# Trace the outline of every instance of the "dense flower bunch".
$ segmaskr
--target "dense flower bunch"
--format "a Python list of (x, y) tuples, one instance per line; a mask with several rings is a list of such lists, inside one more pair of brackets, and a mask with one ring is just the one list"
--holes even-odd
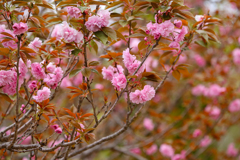
[[(239, 85), (233, 77), (232, 73), (238, 73), (240, 62), (240, 48), (235, 46), (240, 44), (240, 33), (227, 28), (216, 26), (220, 23), (225, 25), (220, 19), (213, 17), (211, 12), (194, 16), (189, 9), (195, 7), (180, 0), (152, 1), (145, 0), (139, 1), (118, 1), (114, 0), (98, 1), (91, 0), (75, 1), (74, 0), (49, 2), (35, 2), (31, 1), (12, 1), (0, 3), (0, 112), (2, 116), (0, 123), (0, 156), (4, 158), (39, 159), (67, 159), (80, 155), (83, 160), (87, 154), (89, 159), (106, 156), (98, 153), (102, 150), (109, 150), (108, 159), (122, 159), (122, 153), (137, 159), (169, 159), (173, 160), (204, 159), (216, 152), (225, 158), (236, 158), (239, 154), (237, 141), (222, 144), (221, 139), (223, 135), (230, 136), (232, 131), (227, 132), (228, 128), (239, 121), (240, 104), (239, 93)], [(233, 23), (234, 28), (239, 25), (239, 16), (233, 17), (237, 21)], [(219, 45), (218, 32), (226, 42)], [(228, 54), (216, 54), (215, 50), (220, 49)], [(223, 149), (210, 150), (216, 146), (223, 146)], [(203, 1), (198, 0), (196, 5), (202, 5)], [(236, 2), (235, 8), (240, 8), (240, 3)], [(120, 152), (119, 157), (111, 152)], [(224, 46), (231, 41), (233, 45)], [(231, 33), (234, 38), (226, 36)], [(125, 131), (131, 127), (130, 133)]]

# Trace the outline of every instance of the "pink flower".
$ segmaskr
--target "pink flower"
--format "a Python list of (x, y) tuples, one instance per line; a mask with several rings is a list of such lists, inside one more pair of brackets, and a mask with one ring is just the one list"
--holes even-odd
[(200, 84), (201, 85), (198, 85), (193, 88), (192, 89), (192, 94), (196, 96), (204, 95), (202, 94), (205, 92), (206, 88), (205, 86)]
[(118, 74), (118, 75), (113, 77), (112, 82), (113, 86), (119, 91), (121, 91), (122, 88), (123, 90), (126, 86), (127, 82), (126, 78), (124, 74)]
[(160, 147), (159, 151), (160, 151), (162, 155), (166, 157), (170, 157), (170, 158), (174, 156), (174, 150), (171, 145), (166, 144), (162, 144)]
[(25, 78), (28, 71), (28, 69), (26, 65), (25, 64), (22, 59), (20, 59), (19, 64), (19, 70), (20, 74), (19, 78), (23, 80)]
[(154, 129), (154, 125), (151, 119), (147, 118), (144, 118), (143, 125), (147, 130), (152, 131)]
[(95, 88), (101, 90), (105, 89), (103, 88), (105, 87), (101, 84), (97, 83), (96, 85), (95, 83)]
[(146, 150), (146, 154), (149, 155), (151, 155), (155, 153), (156, 152), (158, 148), (156, 144), (153, 144), (151, 147)]
[(175, 48), (180, 49), (180, 44), (177, 42), (174, 41), (170, 43), (169, 46), (171, 48)]
[(192, 136), (195, 138), (199, 137), (202, 133), (203, 132), (199, 129), (195, 129)]
[(26, 23), (21, 22), (19, 23), (14, 23), (13, 27), (12, 25), (13, 31), (13, 32), (15, 35), (19, 35), (25, 33), (28, 29), (28, 27)]
[(206, 147), (211, 144), (212, 141), (209, 136), (205, 136), (200, 142), (200, 147)]
[(148, 34), (148, 33), (152, 35), (153, 37), (154, 35), (154, 39), (158, 39), (160, 36), (167, 37), (174, 31), (174, 23), (173, 25), (169, 19), (168, 21), (166, 21), (160, 24), (156, 23), (152, 24), (152, 22), (148, 23), (147, 25), (147, 29), (146, 33)]
[(220, 87), (220, 86), (216, 84), (212, 84), (209, 88), (204, 91), (204, 96), (209, 97), (216, 97), (220, 95), (221, 93), (226, 91), (226, 88), (222, 87)]
[(46, 75), (43, 68), (42, 67), (40, 63), (34, 62), (36, 63), (32, 63), (31, 66), (31, 72), (33, 76), (37, 79), (43, 79), (47, 76)]
[(238, 151), (235, 147), (233, 143), (229, 144), (229, 145), (227, 149), (226, 154), (230, 157), (236, 157), (238, 153)]
[(178, 36), (175, 37), (175, 41), (178, 42), (179, 42), (183, 41), (185, 36), (188, 32), (188, 28), (185, 26), (183, 26), (182, 29), (178, 35)]
[(182, 21), (180, 20), (174, 20), (174, 24), (177, 28), (181, 28), (182, 24)]
[(198, 54), (195, 54), (194, 57), (195, 62), (196, 62), (199, 67), (203, 67), (207, 64), (206, 63), (205, 59)]
[(228, 107), (229, 111), (232, 112), (236, 112), (240, 111), (240, 99), (235, 99), (237, 100), (232, 101)]
[(81, 10), (79, 8), (75, 7), (66, 7), (67, 9), (68, 15), (72, 18), (79, 18), (82, 14)]
[(6, 71), (4, 70), (0, 70), (0, 87), (5, 86), (7, 84), (11, 81), (14, 74), (14, 72), (10, 70)]
[(144, 101), (145, 103), (144, 98), (141, 91), (139, 90), (135, 90), (135, 92), (131, 92), (130, 95), (130, 100), (134, 103), (139, 104), (140, 103), (144, 103)]
[(174, 31), (174, 24), (169, 20), (166, 21), (160, 24), (160, 29), (159, 27), (160, 32), (163, 37), (168, 37), (170, 34), (171, 33)]
[(59, 126), (56, 130), (55, 128), (55, 132), (59, 134), (63, 133), (62, 132), (62, 130)]
[[(17, 43), (13, 40), (8, 40), (10, 41), (1, 42), (4, 47), (9, 48), (16, 49), (17, 47)], [(2, 34), (1, 33), (2, 32), (6, 32), (13, 36), (14, 38), (15, 36), (15, 35), (11, 30), (5, 29), (5, 25), (0, 25), (0, 42), (1, 41), (4, 39), (2, 38), (6, 36)]]
[(234, 49), (232, 53), (233, 57), (233, 60), (236, 65), (240, 66), (240, 49), (239, 48), (235, 48), (237, 49)]
[(180, 152), (182, 153), (181, 154), (177, 154), (173, 156), (171, 160), (185, 160), (186, 158), (186, 151), (184, 150)]
[(110, 82), (113, 78), (115, 74), (123, 74), (124, 70), (121, 65), (117, 65), (117, 68), (116, 68), (112, 66), (107, 67), (109, 68), (103, 67), (102, 72), (103, 78), (107, 80), (110, 80)]
[[(42, 41), (38, 38), (40, 37), (36, 37), (29, 45), (30, 48), (37, 52), (42, 45)], [(37, 54), (35, 53), (31, 53), (32, 56), (35, 56)]]
[(52, 128), (56, 130), (58, 127), (59, 129), (59, 125), (57, 124), (53, 125), (52, 124)]
[[(133, 74), (137, 69), (141, 63), (140, 61), (136, 60), (136, 56), (130, 54), (129, 49), (130, 48), (126, 49), (127, 50), (123, 51), (123, 61), (125, 66), (128, 70), (130, 74)], [(144, 71), (144, 67), (142, 66), (141, 66), (138, 71), (136, 75), (137, 75), (143, 72)]]
[(62, 71), (61, 67), (57, 67), (57, 69), (56, 67), (53, 73), (51, 73), (47, 74), (47, 76), (44, 80), (44, 82), (53, 89), (54, 89), (56, 88), (58, 84), (61, 80), (63, 76), (63, 69)]
[(141, 91), (145, 98), (145, 101), (148, 101), (152, 99), (153, 97), (154, 99), (155, 93), (155, 89), (149, 85), (145, 85), (143, 90)]
[(55, 37), (59, 40), (62, 40), (60, 39), (64, 38), (62, 39), (68, 43), (74, 42), (76, 43), (80, 43), (83, 39), (83, 35), (80, 31), (79, 33), (76, 29), (70, 27), (66, 21), (64, 21), (63, 24), (56, 25), (53, 31), (51, 36), (54, 37)]
[(98, 10), (98, 15), (94, 15), (88, 18), (88, 20), (85, 24), (88, 30), (94, 32), (96, 32), (100, 30), (101, 28), (106, 27), (107, 27), (108, 23), (109, 23), (110, 15), (109, 11), (107, 10), (100, 10), (99, 12)]
[(30, 81), (28, 85), (28, 87), (30, 90), (30, 92), (33, 92), (36, 88), (37, 90), (37, 81), (35, 80), (31, 81)]
[(135, 154), (141, 154), (141, 150), (138, 148), (134, 148), (129, 151)]
[(50, 93), (51, 93), (50, 89), (46, 87), (42, 87), (44, 88), (42, 90), (38, 90), (37, 92), (37, 96), (33, 96), (33, 99), (37, 100), (35, 101), (37, 102), (41, 102), (49, 98), (50, 97)]
[(202, 15), (196, 15), (195, 18), (196, 21), (198, 22), (203, 20), (204, 18), (204, 16)]
[(209, 115), (210, 116), (214, 119), (216, 119), (220, 116), (221, 112), (221, 109), (217, 108), (219, 107), (209, 105), (207, 107), (206, 105), (205, 112), (207, 112)]
[(138, 103), (143, 103), (150, 100), (155, 96), (155, 92), (154, 88), (149, 85), (145, 85), (143, 90), (142, 91), (138, 90), (135, 90), (135, 92), (131, 92), (130, 95), (130, 99), (133, 103), (140, 104)]

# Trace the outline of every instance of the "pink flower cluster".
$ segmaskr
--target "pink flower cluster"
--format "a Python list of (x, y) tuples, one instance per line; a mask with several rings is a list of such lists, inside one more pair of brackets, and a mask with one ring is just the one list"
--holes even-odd
[(13, 32), (15, 35), (19, 35), (25, 33), (28, 29), (28, 27), (26, 23), (21, 22), (19, 23), (14, 23), (13, 27), (12, 25), (13, 31)]
[(17, 43), (13, 40), (8, 40), (10, 41), (1, 42), (3, 41), (3, 37), (7, 37), (5, 35), (1, 34), (3, 32), (5, 32), (13, 36), (14, 38), (15, 36), (15, 35), (11, 30), (5, 29), (5, 25), (0, 25), (0, 39), (1, 44), (6, 48), (10, 48), (15, 49), (17, 48)]
[(169, 45), (170, 48), (175, 48), (180, 49), (180, 45), (179, 43), (184, 40), (185, 35), (188, 33), (188, 28), (186, 26), (182, 26), (182, 27), (181, 31), (180, 29), (175, 29), (173, 33), (174, 37), (173, 40)]
[(221, 109), (215, 106), (207, 105), (205, 109), (205, 112), (209, 114), (208, 115), (214, 119), (217, 119), (220, 115), (221, 113)]
[(70, 27), (66, 21), (64, 21), (63, 24), (56, 25), (51, 35), (52, 37), (56, 37), (59, 40), (63, 39), (65, 41), (69, 43), (73, 42), (78, 43), (80, 43), (81, 42), (83, 38), (83, 34), (80, 32), (79, 32), (75, 29)]
[[(50, 88), (54, 89), (58, 86), (57, 85), (61, 80), (63, 76), (63, 71), (60, 67), (56, 67), (51, 61), (46, 67), (46, 72), (45, 69), (43, 67), (43, 62), (39, 63), (36, 62), (31, 64), (31, 72), (34, 77), (39, 80), (43, 80)], [(33, 84), (33, 86), (31, 86), (32, 90), (37, 87)]]
[(236, 65), (240, 66), (240, 49), (239, 48), (235, 48), (237, 49), (234, 49), (232, 53), (233, 57), (233, 60)]
[(152, 99), (152, 97), (153, 99), (155, 95), (155, 91), (154, 88), (149, 85), (145, 85), (143, 90), (139, 91), (141, 90), (135, 90), (135, 92), (131, 92), (130, 95), (130, 99), (133, 103), (140, 104), (138, 103), (143, 103)]
[(235, 99), (237, 100), (232, 101), (228, 107), (229, 111), (232, 112), (236, 112), (240, 111), (240, 99)]
[(162, 23), (158, 24), (160, 23), (154, 23), (154, 24), (151, 22), (147, 24), (147, 29), (146, 33), (149, 34), (150, 34), (155, 37), (154, 38), (156, 41), (160, 36), (167, 37), (174, 31), (174, 24), (169, 20), (167, 21), (166, 21)]
[[(129, 49), (130, 48), (126, 49), (127, 50), (123, 51), (123, 56), (122, 54), (124, 64), (125, 66), (128, 70), (130, 74), (133, 74), (137, 69), (141, 63), (140, 61), (136, 60), (136, 56), (130, 54)], [(136, 74), (137, 75), (141, 74), (144, 70), (144, 68), (145, 67), (141, 66)]]
[(143, 122), (143, 126), (148, 130), (151, 131), (154, 129), (154, 125), (152, 120), (149, 118), (145, 118)]
[[(29, 45), (29, 47), (35, 51), (36, 52), (38, 52), (40, 47), (42, 46), (42, 42), (37, 36)], [(35, 53), (30, 53), (30, 55), (34, 56), (37, 54)]]
[(226, 88), (224, 87), (220, 87), (219, 85), (215, 84), (213, 84), (208, 88), (203, 85), (199, 84), (201, 85), (197, 85), (196, 87), (192, 88), (192, 94), (196, 96), (204, 95), (204, 96), (212, 98), (219, 96), (221, 93), (226, 91)]
[(72, 18), (79, 18), (82, 14), (81, 10), (79, 8), (70, 6), (65, 8), (67, 8), (68, 15)]
[(107, 27), (108, 23), (109, 23), (110, 15), (109, 11), (107, 10), (99, 10), (97, 14), (98, 15), (94, 15), (88, 18), (88, 20), (85, 24), (88, 30), (94, 32), (100, 31), (102, 29), (100, 28)]
[(126, 87), (127, 81), (125, 76), (123, 72), (124, 72), (124, 70), (121, 65), (117, 65), (117, 68), (111, 66), (107, 67), (109, 68), (103, 67), (102, 72), (103, 78), (107, 80), (110, 80), (115, 88), (119, 91), (122, 89), (124, 89)]
[(238, 151), (235, 147), (233, 143), (230, 143), (227, 149), (226, 154), (230, 157), (236, 157), (238, 155)]
[(37, 103), (38, 102), (41, 102), (48, 99), (50, 96), (51, 91), (50, 90), (48, 87), (43, 87), (43, 89), (42, 90), (38, 90), (37, 93), (37, 95), (32, 97), (34, 98), (32, 99), (35, 99)]
[[(7, 71), (3, 70), (0, 71), (0, 87), (2, 87), (2, 91), (7, 94), (12, 95), (14, 95), (16, 93), (17, 79), (17, 75), (16, 68), (12, 68), (12, 69)], [(27, 67), (22, 60), (23, 59), (20, 59), (19, 64), (19, 70), (20, 74), (19, 79), (19, 90), (24, 81), (24, 79), (26, 75), (28, 70)]]
[(58, 124), (53, 125), (52, 127), (55, 131), (56, 133), (61, 134), (62, 133), (62, 129), (60, 128)]
[(36, 80), (32, 80), (34, 81), (30, 81), (28, 84), (28, 89), (29, 87), (31, 93), (32, 92), (36, 89), (37, 89), (37, 81)]

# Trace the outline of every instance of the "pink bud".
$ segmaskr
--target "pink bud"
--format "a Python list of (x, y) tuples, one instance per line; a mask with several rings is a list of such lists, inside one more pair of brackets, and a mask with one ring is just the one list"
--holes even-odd
[(148, 30), (146, 30), (146, 34), (149, 34), (151, 32)]
[(61, 134), (62, 132), (62, 130), (59, 126), (55, 131), (56, 133)]
[(147, 41), (148, 39), (149, 38), (145, 37), (144, 40)]
[(174, 24), (177, 28), (181, 28), (182, 24), (182, 21), (180, 20), (174, 20)]
[(196, 129), (195, 131), (194, 129), (193, 136), (195, 138), (199, 137), (202, 133), (203, 132), (199, 129)]
[(59, 125), (57, 124), (53, 125), (52, 128), (54, 128), (56, 130), (58, 127), (59, 129)]

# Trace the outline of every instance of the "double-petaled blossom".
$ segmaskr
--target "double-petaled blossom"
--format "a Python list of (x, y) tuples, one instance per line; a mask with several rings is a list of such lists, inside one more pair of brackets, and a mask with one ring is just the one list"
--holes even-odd
[(238, 150), (235, 148), (234, 143), (230, 143), (228, 146), (226, 153), (229, 157), (236, 157), (238, 154)]
[(200, 147), (206, 147), (212, 143), (212, 141), (210, 137), (209, 136), (205, 136), (200, 142)]
[(43, 87), (43, 89), (42, 90), (38, 90), (37, 93), (37, 95), (32, 97), (34, 98), (32, 99), (35, 99), (37, 103), (38, 102), (41, 102), (48, 99), (50, 96), (51, 91), (50, 90), (48, 87)]
[(101, 30), (101, 28), (106, 27), (107, 27), (108, 23), (109, 23), (110, 15), (109, 11), (107, 10), (99, 10), (97, 14), (98, 15), (94, 15), (88, 18), (88, 21), (85, 23), (86, 27), (89, 31), (96, 32)]
[(119, 91), (121, 91), (122, 88), (123, 90), (126, 86), (127, 82), (126, 78), (124, 74), (118, 74), (114, 76), (111, 82), (112, 82), (113, 86)]
[(206, 87), (203, 85), (200, 84), (192, 88), (192, 94), (196, 96), (198, 96), (203, 95), (204, 91), (205, 93)]
[(188, 32), (188, 28), (185, 26), (183, 26), (180, 32), (179, 31), (179, 35), (178, 33), (174, 40), (177, 42), (179, 42), (183, 41), (185, 36)]
[(205, 89), (204, 94), (204, 96), (212, 98), (215, 97), (219, 96), (221, 93), (226, 91), (226, 88), (224, 87), (220, 87), (220, 86), (216, 84), (212, 84), (209, 88)]
[(0, 36), (0, 41), (5, 48), (8, 48), (17, 49), (17, 43), (13, 40), (3, 41), (4, 39), (4, 37), (7, 37), (3, 34), (1, 34), (3, 32), (5, 32), (9, 34), (13, 37), (15, 37), (15, 35), (12, 31), (5, 28), (5, 25), (0, 25)]
[(181, 28), (182, 26), (182, 21), (180, 20), (174, 20), (174, 24), (177, 28)]
[(145, 85), (143, 90), (139, 91), (141, 90), (135, 90), (135, 92), (131, 92), (130, 95), (130, 99), (133, 103), (140, 104), (138, 103), (143, 103), (152, 99), (152, 97), (153, 99), (155, 95), (155, 91), (154, 88), (149, 85)]
[(14, 23), (13, 27), (12, 25), (13, 31), (13, 32), (15, 35), (19, 35), (25, 33), (28, 29), (27, 23), (19, 22), (21, 23)]
[[(123, 56), (122, 54), (124, 64), (125, 66), (128, 70), (130, 74), (133, 74), (137, 69), (141, 63), (140, 61), (136, 60), (136, 56), (130, 54), (129, 49), (130, 48), (126, 49), (127, 50), (123, 51)], [(137, 72), (136, 75), (137, 75), (141, 74), (144, 70), (144, 68), (142, 65)]]
[(61, 80), (63, 76), (63, 69), (62, 71), (61, 67), (56, 67), (52, 73), (47, 74), (46, 78), (44, 78), (44, 83), (45, 81), (47, 85), (53, 89), (54, 89), (58, 86), (57, 85)]
[[(38, 52), (40, 47), (42, 46), (42, 42), (37, 36), (29, 45), (29, 47), (35, 51), (36, 52)], [(30, 53), (30, 55), (34, 56), (37, 54), (35, 53)]]
[(37, 80), (44, 79), (46, 76), (46, 74), (44, 70), (45, 70), (41, 64), (36, 62), (34, 63), (32, 63), (31, 66), (31, 72), (34, 77), (34, 78), (39, 79)]
[(56, 25), (51, 35), (52, 37), (56, 37), (59, 40), (63, 39), (65, 41), (69, 43), (73, 42), (78, 43), (80, 43), (83, 39), (83, 34), (80, 32), (79, 32), (75, 29), (69, 26), (67, 22), (65, 21), (64, 20), (63, 24)]
[(65, 8), (67, 8), (68, 15), (72, 18), (79, 18), (82, 14), (81, 10), (79, 8), (70, 6)]
[(152, 131), (154, 129), (154, 125), (152, 120), (149, 118), (144, 118), (143, 123), (143, 125), (147, 130)]
[(166, 157), (169, 157), (170, 158), (174, 156), (174, 152), (175, 152), (171, 145), (165, 144), (163, 144), (161, 145), (159, 150), (162, 155)]
[(36, 80), (32, 80), (34, 81), (30, 81), (28, 84), (28, 89), (29, 87), (31, 93), (32, 92), (36, 89), (37, 89), (37, 81)]
[(154, 23), (154, 24), (151, 22), (147, 24), (147, 29), (146, 33), (148, 33), (152, 35), (153, 37), (154, 35), (154, 39), (158, 39), (160, 36), (167, 37), (174, 31), (174, 24), (169, 20), (168, 20), (164, 22), (159, 24), (158, 23)]
[(240, 99), (235, 99), (237, 100), (232, 101), (228, 107), (228, 110), (231, 112), (236, 112), (240, 111)]
[(103, 67), (102, 70), (102, 74), (104, 79), (112, 81), (112, 80), (114, 76), (119, 74), (123, 74), (124, 70), (121, 65), (117, 65), (117, 68), (112, 66), (107, 67), (109, 68)]

